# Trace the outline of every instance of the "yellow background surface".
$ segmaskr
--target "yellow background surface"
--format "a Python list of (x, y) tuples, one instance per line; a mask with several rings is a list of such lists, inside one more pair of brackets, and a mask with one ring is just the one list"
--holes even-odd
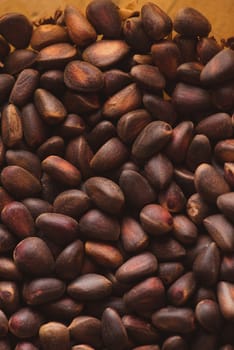
[[(158, 0), (156, 1), (152, 0), (173, 18), (178, 9), (185, 6), (190, 6), (195, 8), (203, 13), (208, 18), (212, 25), (212, 34), (218, 39), (234, 36), (234, 0), (167, 0)], [(56, 8), (64, 9), (66, 4), (74, 4), (83, 10), (88, 2), (87, 0), (52, 0), (54, 1), (46, 0), (0, 0), (0, 14), (13, 11), (24, 13), (34, 20), (46, 16), (51, 16)], [(133, 1), (131, 0), (115, 0), (115, 3), (122, 7), (127, 5)], [(142, 0), (134, 0), (133, 3), (135, 7), (139, 9), (141, 5), (148, 1)]]

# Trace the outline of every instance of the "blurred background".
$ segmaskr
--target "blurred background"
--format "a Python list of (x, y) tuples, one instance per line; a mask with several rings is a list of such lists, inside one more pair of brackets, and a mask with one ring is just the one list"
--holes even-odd
[[(234, 0), (161, 0), (153, 1), (173, 18), (178, 9), (185, 6), (193, 7), (202, 12), (210, 21), (213, 29), (211, 34), (218, 39), (234, 36), (234, 26), (233, 22), (234, 16)], [(25, 14), (33, 20), (36, 20), (42, 17), (52, 16), (56, 9), (63, 9), (68, 4), (73, 4), (84, 10), (86, 5), (90, 1), (84, 0), (54, 0), (50, 1), (46, 0), (0, 0), (0, 15), (7, 12), (20, 12)], [(147, 0), (115, 0), (116, 4), (121, 7), (128, 7), (139, 9)]]

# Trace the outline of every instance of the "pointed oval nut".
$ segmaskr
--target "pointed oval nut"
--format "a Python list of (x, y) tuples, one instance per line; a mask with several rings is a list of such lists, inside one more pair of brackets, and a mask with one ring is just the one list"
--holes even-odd
[(40, 179), (41, 175), (41, 165), (40, 160), (34, 153), (24, 150), (18, 149), (20, 150), (14, 150), (8, 149), (6, 153), (5, 154), (5, 158), (8, 165), (16, 165), (21, 167), (33, 174), (33, 175), (39, 179)]
[(38, 53), (28, 49), (18, 49), (9, 54), (6, 58), (4, 63), (4, 70), (9, 74), (16, 75), (14, 74), (19, 74), (23, 69), (32, 67), (36, 60), (38, 55)]
[(145, 252), (147, 253), (142, 253), (133, 257), (132, 257), (126, 261), (120, 266), (116, 272), (116, 277), (120, 282), (127, 283), (132, 283), (154, 274), (156, 272), (158, 265), (156, 257), (151, 253), (149, 252)]
[(228, 162), (234, 162), (234, 139), (228, 139), (221, 141), (216, 144), (214, 151), (215, 156), (218, 161), (223, 163)]
[(52, 254), (48, 246), (43, 240), (38, 237), (29, 237), (24, 239), (20, 242), (18, 244), (15, 248), (13, 254), (14, 260), (16, 264), (22, 272), (28, 274), (32, 276), (45, 276), (51, 273), (54, 269), (54, 259)]
[(132, 315), (125, 315), (122, 319), (123, 324), (125, 327), (130, 338), (134, 340), (137, 344), (154, 343), (156, 343), (159, 339), (159, 335), (157, 331), (147, 319), (147, 321), (142, 318), (137, 317)]
[[(74, 318), (68, 328), (72, 337), (76, 342), (88, 344), (99, 348), (102, 346), (101, 329), (101, 321), (98, 319), (94, 317), (88, 316), (79, 316), (75, 318)], [(82, 348), (78, 350), (95, 350), (87, 345), (87, 348)], [(77, 350), (76, 347), (75, 345), (75, 350)]]
[(105, 69), (109, 67), (113, 66), (123, 59), (128, 53), (130, 49), (128, 45), (122, 40), (100, 40), (91, 45), (84, 50), (82, 56), (83, 60), (88, 62), (101, 69)]
[(189, 168), (191, 171), (195, 171), (198, 166), (202, 163), (210, 163), (211, 159), (211, 145), (209, 140), (208, 137), (202, 134), (198, 134), (193, 137), (193, 138), (188, 148), (186, 158), (186, 163)]
[(11, 165), (4, 168), (1, 173), (1, 181), (4, 188), (11, 194), (16, 198), (20, 198), (20, 199), (29, 197), (33, 197), (41, 191), (41, 185), (39, 180), (27, 170), (19, 166), (15, 165)]
[(67, 190), (60, 193), (55, 199), (53, 203), (54, 212), (56, 212), (62, 214), (67, 215), (75, 219), (79, 218), (83, 214), (90, 209), (91, 205), (91, 201), (89, 197), (87, 196), (85, 192), (79, 190), (71, 189), (72, 190)]
[(3, 142), (7, 147), (11, 147), (15, 146), (22, 140), (23, 136), (23, 129), (22, 125), (21, 114), (20, 112), (16, 106), (12, 104), (7, 104), (9, 105), (4, 106), (2, 111), (1, 118), (1, 122), (2, 138)]
[(165, 289), (161, 281), (158, 277), (150, 277), (141, 282), (137, 284), (131, 289), (126, 293), (124, 295), (124, 301), (126, 304), (128, 310), (135, 312), (138, 314), (143, 315), (148, 312), (152, 313), (153, 310), (161, 308), (164, 304), (165, 300)]
[(203, 328), (209, 332), (215, 332), (219, 330), (221, 325), (221, 315), (219, 305), (215, 301), (207, 299), (201, 301), (196, 305), (195, 314), (196, 318)]
[(55, 156), (51, 155), (43, 160), (42, 165), (42, 169), (47, 173), (54, 179), (63, 184), (70, 187), (75, 187), (79, 186), (81, 179), (81, 175), (79, 170), (73, 165), (64, 159), (58, 156)]
[(120, 236), (123, 246), (124, 250), (129, 253), (136, 253), (143, 250), (148, 246), (149, 240), (148, 236), (144, 231), (138, 221), (137, 221), (130, 217), (124, 217), (121, 224), (121, 232)]
[(145, 178), (139, 173), (135, 171), (131, 170), (124, 170), (121, 174), (119, 180), (119, 184), (124, 194), (126, 202), (128, 205), (138, 209), (142, 209), (146, 205), (155, 202), (156, 198), (156, 195), (154, 190), (149, 183), (146, 178)]
[(180, 336), (170, 336), (164, 341), (162, 346), (162, 350), (187, 350), (187, 344), (185, 340)]
[(49, 91), (53, 94), (60, 96), (64, 93), (65, 88), (64, 79), (64, 73), (62, 70), (56, 69), (51, 69), (41, 74), (40, 79), (40, 87)]
[(120, 187), (114, 182), (106, 178), (102, 177), (90, 177), (84, 184), (85, 191), (98, 208), (110, 214), (117, 215), (122, 212), (125, 202), (125, 198), (123, 193)]
[[(159, 203), (160, 205), (171, 213), (180, 213), (184, 208), (186, 201), (185, 195), (184, 194), (182, 190), (177, 184), (176, 182), (172, 181), (168, 188), (164, 190), (159, 193)], [(192, 183), (193, 185), (193, 180)]]
[(220, 52), (222, 48), (221, 47), (218, 43), (214, 37), (208, 37), (210, 38), (204, 37), (198, 41), (196, 49), (198, 58), (200, 62), (204, 65), (207, 64), (209, 60), (213, 57), (219, 52)]
[(49, 92), (41, 88), (36, 90), (34, 96), (34, 100), (36, 107), (38, 111), (46, 122), (53, 125), (59, 123), (66, 117), (67, 113), (65, 108), (63, 104), (53, 95)]
[(75, 241), (66, 246), (61, 252), (56, 259), (55, 266), (56, 275), (60, 278), (64, 280), (71, 280), (75, 278), (79, 275), (83, 263), (84, 255), (84, 247), (83, 243), (79, 240), (75, 240)]
[(80, 314), (83, 309), (83, 304), (78, 302), (76, 302), (71, 298), (67, 296), (63, 297), (59, 300), (49, 303), (43, 306), (41, 306), (41, 310), (46, 316), (52, 314), (54, 319), (68, 322), (72, 320)]
[(159, 261), (173, 261), (178, 260), (182, 258), (186, 255), (186, 251), (184, 247), (179, 242), (174, 239), (170, 238), (165, 238), (165, 237), (161, 240), (155, 240), (151, 242), (150, 249)]
[(39, 339), (43, 349), (53, 349), (58, 348), (61, 350), (68, 350), (70, 347), (70, 337), (68, 328), (63, 324), (62, 323), (54, 322), (49, 322), (42, 325), (39, 330)]
[(212, 85), (214, 86), (222, 83), (226, 81), (231, 80), (234, 76), (234, 54), (233, 50), (229, 49), (224, 49), (219, 52), (206, 64), (201, 73), (200, 79), (203, 84), (211, 86)]
[(86, 14), (87, 18), (96, 30), (98, 34), (102, 34), (106, 38), (113, 38), (111, 39), (119, 38), (121, 33), (121, 28), (122, 24), (118, 6), (113, 2), (109, 0), (94, 0), (90, 2), (86, 8)]
[(190, 221), (188, 217), (184, 215), (177, 215), (173, 217), (173, 232), (176, 238), (183, 244), (192, 244), (196, 242), (198, 234), (198, 230), (195, 224), (191, 221)]
[(75, 299), (87, 301), (92, 300), (97, 300), (102, 299), (110, 295), (112, 291), (112, 284), (110, 280), (103, 276), (98, 274), (93, 273), (89, 273), (79, 277), (71, 282), (67, 287), (67, 291), (70, 296)]
[(163, 76), (157, 67), (151, 65), (143, 64), (138, 64), (140, 65), (136, 65), (131, 69), (130, 73), (131, 75), (138, 84), (144, 89), (150, 90), (150, 92), (157, 92), (165, 88), (166, 82)]
[(150, 115), (146, 110), (142, 109), (136, 109), (138, 110), (131, 111), (123, 115), (119, 120), (117, 124), (117, 131), (118, 135), (123, 142), (128, 143), (132, 143), (138, 135), (144, 128), (147, 125), (151, 122), (151, 117)]
[(123, 262), (123, 257), (119, 249), (112, 245), (104, 243), (94, 242), (90, 241), (86, 241), (85, 246), (85, 251), (86, 255), (91, 257), (93, 261), (94, 261), (101, 266), (106, 267), (104, 268), (114, 269), (118, 268)]
[(40, 50), (36, 59), (38, 67), (44, 70), (53, 69), (58, 69), (63, 68), (66, 64), (77, 56), (77, 50), (75, 47), (68, 43), (58, 43), (47, 46)]
[(220, 173), (218, 173), (216, 169), (213, 166), (206, 163), (202, 163), (202, 164), (198, 166), (195, 172), (195, 186), (197, 191), (205, 201), (215, 204), (218, 197), (219, 196), (225, 193), (230, 192), (230, 188), (228, 184)]
[(27, 307), (22, 307), (24, 308), (21, 308), (10, 317), (9, 322), (9, 329), (12, 334), (19, 338), (30, 338), (37, 335), (40, 327), (43, 321), (41, 315), (37, 312)]
[(142, 20), (138, 17), (130, 17), (125, 20), (123, 24), (123, 34), (126, 42), (137, 52), (142, 53), (146, 53), (150, 52), (150, 48), (152, 43), (150, 38), (147, 35), (143, 27)]
[(172, 30), (172, 22), (169, 16), (161, 9), (155, 4), (151, 2), (147, 2), (142, 8), (141, 11), (141, 15), (143, 26), (148, 36), (155, 41), (162, 40), (165, 36), (169, 35)]
[(176, 32), (189, 37), (195, 37), (199, 36), (200, 37), (207, 36), (211, 30), (211, 25), (207, 19), (207, 18), (203, 16), (200, 12), (193, 8), (189, 7), (184, 7), (186, 8), (181, 8), (177, 13), (174, 20), (174, 29)]
[(160, 120), (161, 120), (170, 124), (170, 125), (174, 125), (177, 117), (175, 109), (171, 102), (171, 100), (166, 100), (161, 97), (154, 94), (151, 94), (147, 92), (143, 94), (143, 103), (146, 109), (151, 115), (153, 119), (157, 119), (160, 114)]
[(103, 71), (104, 77), (104, 85), (103, 89), (106, 96), (108, 97), (113, 95), (128, 85), (132, 82), (132, 80), (129, 74), (119, 69), (111, 69), (104, 72)]
[(2, 73), (1, 76), (0, 97), (0, 103), (3, 104), (7, 99), (8, 98), (13, 86), (15, 82), (15, 80), (13, 76), (9, 74), (6, 74)]
[(163, 308), (155, 312), (152, 316), (152, 321), (154, 326), (163, 331), (184, 334), (191, 333), (195, 328), (195, 319), (193, 310), (189, 308), (179, 308), (168, 306), (170, 307)]
[(62, 214), (54, 213), (43, 213), (37, 217), (36, 222), (36, 226), (45, 236), (49, 238), (49, 240), (55, 241), (56, 244), (61, 245), (66, 245), (71, 242), (77, 238), (78, 230), (78, 225), (77, 221), (70, 217)]
[(171, 285), (172, 283), (181, 277), (184, 271), (184, 268), (182, 264), (178, 262), (163, 262), (165, 263), (160, 263), (158, 266), (158, 276), (162, 281), (165, 286)]
[(224, 252), (234, 252), (234, 227), (223, 215), (219, 214), (215, 214), (210, 216), (209, 216), (203, 220), (203, 223), (205, 227), (209, 234), (216, 243), (219, 248)]
[(90, 44), (95, 41), (96, 41), (97, 35), (95, 30), (93, 27), (79, 9), (71, 5), (67, 5), (65, 9), (64, 14), (64, 20), (67, 27), (67, 29), (69, 36), (73, 42), (77, 45), (82, 46), (86, 46)]
[(34, 49), (39, 51), (45, 47), (49, 46), (50, 45), (58, 43), (67, 42), (68, 40), (68, 36), (67, 31), (63, 26), (55, 24), (43, 24), (35, 28), (32, 34), (31, 41), (31, 47)]
[(22, 293), (24, 301), (29, 305), (41, 305), (60, 298), (64, 293), (66, 288), (65, 284), (60, 280), (56, 278), (39, 278), (31, 280), (30, 281), (25, 283), (23, 287)]
[(234, 192), (230, 192), (219, 196), (217, 199), (217, 206), (226, 217), (233, 222), (234, 218)]
[(165, 147), (165, 146), (169, 141), (172, 136), (172, 130), (171, 126), (167, 123), (160, 121), (153, 121), (146, 126), (141, 132), (135, 140), (132, 147), (132, 152), (133, 156), (142, 161), (147, 159), (151, 157)]
[(91, 92), (99, 90), (102, 88), (104, 80), (102, 72), (98, 68), (87, 62), (76, 60), (71, 62), (66, 65), (64, 72), (64, 81), (67, 87), (71, 89), (76, 91), (87, 92)]
[(233, 132), (232, 127), (232, 120), (229, 114), (225, 113), (217, 113), (212, 115), (211, 115), (201, 120), (197, 125), (195, 129), (196, 133), (206, 135), (210, 140), (214, 140), (216, 141), (229, 138), (231, 137)]
[(234, 318), (234, 284), (227, 282), (222, 281), (218, 283), (217, 289), (217, 293), (219, 304), (220, 309), (223, 316), (226, 320), (233, 320)]
[(49, 156), (54, 155), (60, 156), (64, 154), (64, 140), (59, 136), (54, 136), (47, 138), (40, 146), (37, 150), (37, 153), (40, 159), (42, 159), (42, 160)]
[(32, 24), (27, 17), (22, 14), (18, 13), (6, 13), (0, 17), (0, 32), (7, 41), (16, 48), (19, 49), (26, 48), (29, 44), (30, 41), (33, 28)]
[(128, 85), (121, 90), (117, 92), (112, 96), (104, 103), (102, 112), (105, 117), (109, 119), (116, 119), (120, 117), (126, 113), (133, 111), (140, 107), (142, 98), (141, 97), (141, 93), (139, 89), (135, 83)]
[[(102, 336), (105, 346), (114, 350), (125, 350), (128, 344), (128, 336), (126, 330), (120, 317), (116, 311), (114, 309), (110, 308), (106, 308), (104, 312), (103, 313), (101, 323), (102, 321)], [(118, 342), (116, 342), (116, 339), (118, 339)]]
[(18, 76), (11, 92), (9, 99), (10, 103), (12, 103), (18, 106), (22, 106), (26, 104), (31, 98), (38, 85), (39, 81), (39, 73), (37, 70), (31, 69), (24, 69)]
[(103, 173), (117, 168), (127, 160), (128, 156), (128, 150), (124, 144), (117, 138), (111, 138), (98, 150), (91, 160), (90, 165), (93, 170), (98, 173)]
[(195, 278), (193, 272), (188, 272), (177, 279), (169, 288), (167, 292), (167, 296), (169, 301), (172, 305), (179, 306), (185, 305), (194, 293), (196, 289), (197, 286)]
[(79, 224), (79, 228), (82, 235), (87, 239), (94, 239), (104, 241), (102, 240), (112, 241), (117, 241), (120, 234), (120, 229), (118, 221), (114, 218), (96, 209), (91, 209), (80, 218)]
[(173, 225), (173, 219), (169, 212), (164, 208), (161, 206), (157, 204), (151, 204), (147, 205), (141, 210), (140, 215), (140, 220), (143, 228), (150, 234), (154, 236), (159, 236), (164, 234), (168, 232), (172, 229)]

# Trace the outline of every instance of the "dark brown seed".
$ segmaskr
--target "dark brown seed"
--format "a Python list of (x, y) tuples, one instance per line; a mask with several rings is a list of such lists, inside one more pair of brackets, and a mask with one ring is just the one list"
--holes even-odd
[(12, 104), (7, 104), (9, 105), (4, 106), (1, 116), (1, 121), (2, 139), (4, 144), (8, 147), (12, 147), (17, 145), (22, 140), (23, 136), (23, 130), (22, 125), (21, 114), (17, 107), (16, 106)]
[(54, 179), (68, 187), (77, 187), (79, 184), (81, 180), (81, 176), (80, 172), (77, 168), (67, 161), (60, 157), (51, 155), (42, 161), (42, 169), (47, 173)]
[(115, 241), (118, 240), (120, 233), (120, 229), (118, 221), (114, 218), (96, 209), (90, 210), (80, 218), (79, 224), (79, 228), (82, 235), (87, 239), (91, 239)]
[[(0, 336), (3, 337), (7, 336), (8, 330), (8, 320), (6, 316), (2, 310), (0, 310)], [(5, 350), (5, 348), (2, 349)], [(1, 347), (1, 342), (0, 345)]]
[(193, 171), (202, 163), (210, 163), (211, 159), (211, 146), (208, 137), (202, 134), (198, 134), (193, 137), (193, 138), (187, 150), (186, 159), (186, 163), (190, 170)]
[(76, 302), (72, 299), (68, 297), (64, 297), (56, 301), (49, 303), (40, 306), (40, 310), (49, 318), (53, 318), (53, 320), (58, 320), (64, 322), (64, 320), (69, 321), (73, 320), (76, 317), (80, 314), (83, 308), (83, 304), (81, 303)]
[(191, 266), (192, 266), (193, 263), (195, 259), (199, 254), (202, 251), (207, 249), (209, 245), (213, 242), (210, 236), (206, 234), (199, 234), (197, 239), (196, 244), (188, 248), (187, 247), (187, 252), (185, 262), (186, 260), (186, 265)]
[(182, 264), (178, 262), (167, 262), (163, 263), (160, 263), (158, 267), (158, 276), (162, 281), (165, 286), (171, 285), (174, 281), (175, 281), (183, 274), (184, 270), (184, 268)]
[(159, 329), (163, 331), (180, 333), (183, 334), (191, 333), (195, 328), (195, 323), (194, 314), (192, 310), (193, 309), (185, 308), (179, 308), (168, 306), (170, 307), (160, 309), (160, 310), (155, 312), (152, 316), (152, 321), (155, 326)]
[(57, 96), (57, 95), (60, 96), (64, 93), (65, 89), (64, 78), (64, 73), (62, 70), (58, 70), (52, 69), (43, 73), (40, 77), (40, 87), (48, 91)]
[(58, 126), (58, 133), (62, 136), (66, 138), (69, 138), (78, 136), (84, 133), (86, 126), (84, 121), (81, 117), (76, 114), (68, 114), (67, 117), (62, 124)]
[(128, 143), (132, 143), (138, 135), (144, 128), (145, 126), (151, 122), (151, 117), (149, 113), (145, 110), (143, 109), (139, 109), (137, 110), (131, 111), (123, 115), (119, 120), (117, 124), (117, 131), (118, 135), (123, 142)]
[(121, 189), (117, 184), (110, 180), (106, 178), (102, 177), (92, 177), (85, 182), (84, 186), (85, 190), (88, 195), (98, 208), (110, 214), (117, 215), (122, 212), (125, 201), (124, 195)]
[(161, 9), (155, 4), (151, 2), (149, 2), (144, 5), (143, 6), (141, 10), (141, 15), (143, 26), (147, 34), (152, 40), (157, 41), (164, 38), (165, 36), (169, 35), (172, 29), (172, 22), (169, 16)]
[(129, 336), (138, 344), (155, 343), (159, 340), (159, 335), (155, 328), (149, 322), (144, 320), (144, 319), (134, 316), (130, 315), (125, 315), (122, 319), (123, 324), (125, 327)]
[(233, 192), (229, 192), (218, 197), (217, 200), (217, 206), (226, 217), (233, 222), (234, 218), (234, 194)]
[(90, 273), (79, 277), (71, 282), (68, 286), (67, 289), (68, 294), (73, 298), (79, 300), (89, 301), (90, 300), (98, 300), (106, 297), (110, 295), (112, 290), (112, 284), (110, 280), (103, 276), (98, 274)]
[(54, 269), (54, 260), (51, 251), (43, 240), (37, 237), (29, 237), (24, 239), (15, 247), (13, 255), (16, 264), (23, 273), (28, 274), (32, 276), (46, 276), (50, 274)]
[(144, 173), (149, 182), (151, 183), (156, 190), (161, 190), (167, 187), (171, 181), (172, 180), (173, 172), (173, 166), (171, 162), (164, 154), (160, 153), (154, 156), (145, 163), (144, 169)]
[(211, 209), (212, 209), (209, 204), (206, 203), (203, 199), (200, 194), (196, 193), (195, 193), (190, 197), (189, 197), (186, 205), (187, 213), (187, 214), (192, 221), (197, 225), (198, 225), (202, 224), (203, 220), (204, 219), (209, 215), (211, 214)]
[(92, 260), (96, 262), (98, 264), (106, 268), (113, 269), (115, 269), (120, 266), (123, 262), (123, 257), (120, 251), (114, 246), (104, 243), (94, 242), (90, 241), (86, 241), (85, 246), (85, 253), (92, 258)]
[(224, 318), (229, 320), (234, 318), (234, 287), (232, 283), (222, 281), (218, 283), (217, 289), (217, 293), (220, 309), (222, 314)]
[(114, 2), (107, 0), (92, 0), (86, 8), (86, 14), (87, 18), (96, 30), (98, 34), (102, 34), (106, 38), (119, 38), (121, 33), (121, 18), (119, 13), (118, 8)]
[(42, 317), (38, 313), (31, 309), (27, 307), (20, 309), (10, 317), (9, 322), (9, 329), (12, 334), (19, 338), (29, 338), (37, 335), (40, 327), (42, 323)]
[(34, 98), (35, 104), (38, 111), (45, 121), (46, 123), (54, 125), (59, 123), (65, 118), (67, 113), (65, 108), (63, 104), (53, 95), (49, 92), (43, 89), (38, 89), (35, 91)]
[(183, 215), (177, 215), (173, 217), (173, 232), (176, 238), (179, 241), (183, 244), (192, 244), (196, 242), (198, 234), (198, 230), (196, 226), (193, 222), (189, 220), (187, 216)]
[(228, 162), (233, 162), (234, 160), (234, 139), (227, 139), (222, 141), (221, 141), (216, 144), (214, 151), (215, 156), (218, 161), (223, 163)]
[(180, 336), (172, 336), (168, 338), (164, 341), (162, 348), (162, 350), (185, 350), (189, 349), (187, 347), (186, 341)]
[(44, 70), (53, 69), (58, 69), (62, 68), (70, 61), (76, 58), (77, 54), (77, 50), (75, 47), (68, 43), (56, 43), (58, 44), (54, 44), (47, 46), (40, 50), (37, 57), (37, 64), (39, 68)]
[(46, 24), (36, 27), (32, 34), (31, 41), (30, 43), (32, 48), (39, 51), (45, 47), (49, 46), (50, 45), (58, 43), (66, 42), (68, 41), (68, 37), (67, 32), (65, 28), (59, 25), (53, 24)]
[(182, 211), (185, 205), (186, 199), (181, 189), (176, 183), (177, 182), (172, 181), (168, 188), (159, 193), (159, 201), (160, 205), (171, 213), (178, 213)]
[(148, 313), (152, 314), (152, 311), (160, 308), (164, 305), (165, 299), (165, 289), (160, 279), (156, 277), (151, 277), (137, 284), (124, 295), (124, 300), (126, 304), (128, 310), (135, 312), (140, 315), (144, 315)]
[(16, 48), (18, 49), (22, 48), (26, 48), (29, 44), (32, 32), (33, 26), (32, 28), (32, 23), (29, 21), (27, 17), (22, 14), (16, 13), (8, 13), (6, 14), (1, 16), (0, 19), (0, 32), (7, 41)]
[(106, 69), (116, 64), (124, 58), (128, 54), (130, 47), (122, 40), (99, 40), (88, 47), (84, 50), (82, 56), (84, 60), (88, 62), (101, 69)]
[(215, 114), (205, 118), (197, 124), (195, 131), (199, 134), (204, 134), (211, 140), (215, 140), (215, 141), (224, 139), (229, 138), (232, 136), (232, 121), (230, 115), (229, 115), (225, 113), (218, 113), (216, 114)]
[(104, 87), (103, 87), (105, 95), (108, 97), (113, 95), (131, 83), (131, 78), (129, 74), (118, 69), (112, 69), (103, 73), (104, 79)]
[(121, 174), (119, 180), (119, 184), (124, 194), (126, 202), (129, 206), (134, 207), (140, 210), (141, 209), (148, 204), (155, 202), (156, 198), (156, 194), (151, 186), (145, 178), (137, 172), (132, 170), (124, 170)]
[(147, 235), (143, 230), (141, 226), (137, 221), (130, 217), (124, 217), (122, 221), (120, 237), (125, 251), (129, 253), (132, 253), (136, 252), (136, 253), (143, 250), (147, 247), (149, 240)]
[(159, 152), (168, 142), (172, 136), (172, 130), (171, 126), (167, 123), (160, 121), (155, 121), (150, 123), (143, 129), (134, 142), (132, 148), (132, 152), (133, 156), (142, 161), (153, 156), (154, 154)]
[(135, 83), (127, 86), (117, 92), (112, 96), (104, 103), (102, 112), (105, 117), (111, 119), (116, 119), (129, 112), (135, 110), (140, 107), (141, 103), (141, 94), (139, 89)]
[(219, 306), (216, 302), (212, 300), (206, 299), (207, 300), (203, 300), (198, 303), (195, 310), (195, 314), (196, 318), (201, 325), (206, 331), (214, 333), (220, 329), (221, 323), (221, 316), (219, 308)]
[(136, 51), (140, 53), (148, 53), (150, 50), (151, 45), (151, 41), (146, 34), (143, 27), (142, 20), (138, 17), (130, 17), (125, 20), (123, 26), (123, 31), (124, 37), (127, 43)]
[(200, 63), (196, 62), (188, 62), (181, 64), (177, 69), (177, 73), (176, 75), (179, 81), (181, 81), (188, 84), (201, 86), (200, 85), (200, 74), (204, 66)]
[(70, 5), (65, 8), (64, 14), (64, 18), (67, 29), (69, 36), (74, 43), (80, 46), (86, 46), (90, 44), (96, 40), (97, 35), (95, 30), (82, 13), (75, 7)]
[(19, 289), (16, 283), (15, 282), (7, 281), (0, 281), (0, 299), (1, 309), (7, 314), (11, 314), (15, 312), (20, 308)]
[(151, 114), (153, 118), (157, 120), (160, 115), (160, 120), (161, 120), (170, 124), (170, 125), (174, 125), (177, 117), (175, 110), (170, 100), (165, 100), (159, 96), (148, 93), (143, 94), (143, 103), (146, 109)]
[(23, 168), (34, 175), (36, 177), (40, 179), (41, 175), (41, 168), (40, 159), (33, 153), (28, 151), (22, 150), (8, 150), (5, 155), (6, 161), (8, 165), (15, 165)]
[(157, 260), (153, 254), (149, 252), (145, 252), (147, 253), (142, 253), (131, 258), (126, 261), (120, 266), (116, 272), (116, 277), (120, 282), (127, 283), (132, 283), (152, 275), (156, 272), (157, 268)]
[(55, 350), (58, 348), (61, 350), (69, 350), (70, 348), (70, 338), (69, 331), (67, 327), (61, 323), (53, 322), (43, 324), (40, 328), (39, 333), (40, 342), (42, 346), (42, 349), (47, 350)]
[(96, 153), (93, 157), (90, 163), (91, 168), (97, 173), (101, 173), (112, 170), (117, 168), (128, 159), (128, 151), (125, 145), (117, 138), (112, 138), (106, 142)]
[(178, 260), (182, 258), (186, 255), (186, 252), (184, 248), (180, 243), (175, 240), (171, 238), (166, 238), (164, 236), (162, 240), (155, 240), (151, 242), (150, 249), (155, 256), (156, 256), (159, 261), (174, 261)]
[(22, 203), (27, 207), (31, 214), (34, 219), (35, 220), (40, 214), (48, 212), (53, 212), (53, 208), (51, 204), (50, 203), (39, 198), (27, 198), (23, 200)]
[(196, 49), (197, 51), (197, 55), (202, 64), (207, 64), (209, 60), (213, 58), (220, 50), (221, 52), (221, 46), (219, 45), (214, 37), (208, 37), (210, 38), (203, 37), (198, 41)]
[(151, 51), (154, 64), (158, 67), (161, 73), (168, 79), (175, 79), (177, 75), (177, 67), (180, 65), (181, 61), (181, 55), (179, 49), (177, 45), (171, 41), (167, 40), (165, 40), (151, 46)]
[(24, 284), (22, 294), (23, 292), (23, 297), (25, 302), (29, 305), (41, 305), (60, 298), (64, 293), (65, 289), (65, 285), (61, 280), (54, 278), (41, 278), (39, 279), (34, 279)]
[(38, 179), (33, 175), (22, 167), (16, 165), (12, 165), (4, 168), (1, 173), (1, 180), (3, 185), (5, 189), (11, 193), (15, 197), (22, 199), (23, 198), (31, 197), (37, 194), (41, 191), (41, 185)]
[(207, 19), (207, 18), (203, 16), (200, 12), (193, 8), (189, 7), (185, 7), (185, 8), (180, 9), (177, 13), (174, 20), (174, 29), (176, 32), (189, 37), (194, 37), (198, 36), (200, 37), (207, 36), (211, 30), (211, 25)]
[(116, 130), (114, 126), (111, 122), (107, 121), (104, 120), (95, 125), (88, 135), (88, 142), (92, 149), (96, 151), (99, 148), (108, 140), (116, 135)]
[[(110, 349), (110, 348), (114, 350), (123, 350), (127, 348), (128, 342), (128, 336), (125, 328), (120, 317), (117, 312), (113, 309), (109, 308), (106, 308), (102, 316), (102, 335), (103, 341), (106, 347)], [(116, 342), (116, 339), (118, 339), (118, 342)]]
[(4, 66), (6, 73), (11, 74), (13, 75), (18, 74), (24, 69), (32, 67), (33, 65), (36, 61), (38, 55), (35, 51), (23, 49), (19, 49), (12, 52), (6, 57)]
[(71, 280), (75, 278), (79, 275), (83, 261), (84, 253), (84, 247), (83, 243), (79, 240), (77, 240), (66, 246), (66, 247), (58, 256), (56, 260), (55, 267), (56, 275), (60, 278), (64, 280)]
[(55, 199), (53, 204), (54, 210), (55, 212), (73, 217), (74, 219), (78, 218), (88, 210), (89, 210), (91, 206), (91, 202), (90, 198), (86, 195), (86, 193), (79, 190), (71, 189), (73, 190), (68, 190), (60, 193)]
[(0, 224), (0, 253), (6, 253), (13, 250), (16, 244), (16, 242), (15, 238), (11, 232), (9, 231), (8, 230), (4, 225)]
[(199, 87), (194, 86), (178, 82), (173, 92), (172, 99), (173, 104), (177, 112), (187, 115), (191, 118), (191, 111), (194, 113), (203, 113), (209, 110), (211, 106), (211, 99), (210, 95), (208, 91)]
[(171, 304), (179, 307), (185, 305), (194, 293), (196, 289), (196, 281), (193, 272), (188, 272), (177, 279), (170, 287), (167, 292), (167, 296), (170, 303)]
[(169, 212), (166, 209), (159, 205), (155, 204), (150, 204), (145, 206), (142, 210), (140, 214), (140, 220), (143, 227), (148, 233), (154, 236), (159, 236), (164, 234), (168, 232), (172, 229), (173, 223), (173, 219)]
[(210, 85), (208, 86), (213, 85), (220, 84), (226, 81), (231, 80), (234, 76), (234, 51), (230, 49), (224, 49), (226, 50), (222, 50), (218, 53), (208, 62), (204, 68), (201, 73), (201, 81), (203, 84)]
[(36, 225), (39, 230), (48, 238), (53, 241), (57, 244), (62, 245), (68, 244), (78, 237), (78, 225), (77, 221), (70, 217), (62, 214), (54, 213), (44, 213), (37, 217), (36, 221)]
[[(81, 343), (88, 344), (95, 347), (100, 348), (102, 344), (101, 331), (101, 321), (98, 319), (94, 317), (88, 316), (79, 316), (75, 318), (74, 318), (68, 328), (71, 336), (76, 342)], [(86, 348), (88, 349), (84, 348), (83, 350), (89, 350), (89, 347)]]
[(219, 174), (215, 168), (213, 166), (206, 163), (202, 163), (202, 164), (198, 166), (195, 172), (195, 186), (197, 191), (201, 196), (204, 200), (212, 204), (216, 202), (217, 197), (221, 195), (230, 191), (230, 187), (221, 174)]
[(9, 74), (1, 74), (1, 78), (0, 93), (0, 103), (2, 104), (6, 101), (9, 96), (15, 81), (13, 76), (12, 76)]
[(35, 232), (34, 223), (33, 219), (28, 209), (20, 202), (12, 201), (12, 202), (6, 205), (3, 209), (1, 213), (1, 219), (4, 224), (10, 229), (10, 231), (20, 238), (24, 238), (29, 236), (33, 236)]
[(231, 80), (230, 82), (225, 83), (220, 86), (219, 86), (212, 91), (212, 101), (215, 106), (220, 110), (227, 111), (232, 110), (234, 106), (234, 84)]
[(150, 92), (157, 92), (165, 88), (165, 84), (166, 84), (165, 80), (158, 68), (151, 65), (144, 64), (140, 64), (135, 66), (131, 69), (130, 73), (133, 78), (143, 89), (150, 90)]
[(204, 225), (210, 235), (220, 249), (225, 252), (233, 252), (234, 250), (234, 227), (223, 215), (219, 214), (209, 216), (203, 220)]

